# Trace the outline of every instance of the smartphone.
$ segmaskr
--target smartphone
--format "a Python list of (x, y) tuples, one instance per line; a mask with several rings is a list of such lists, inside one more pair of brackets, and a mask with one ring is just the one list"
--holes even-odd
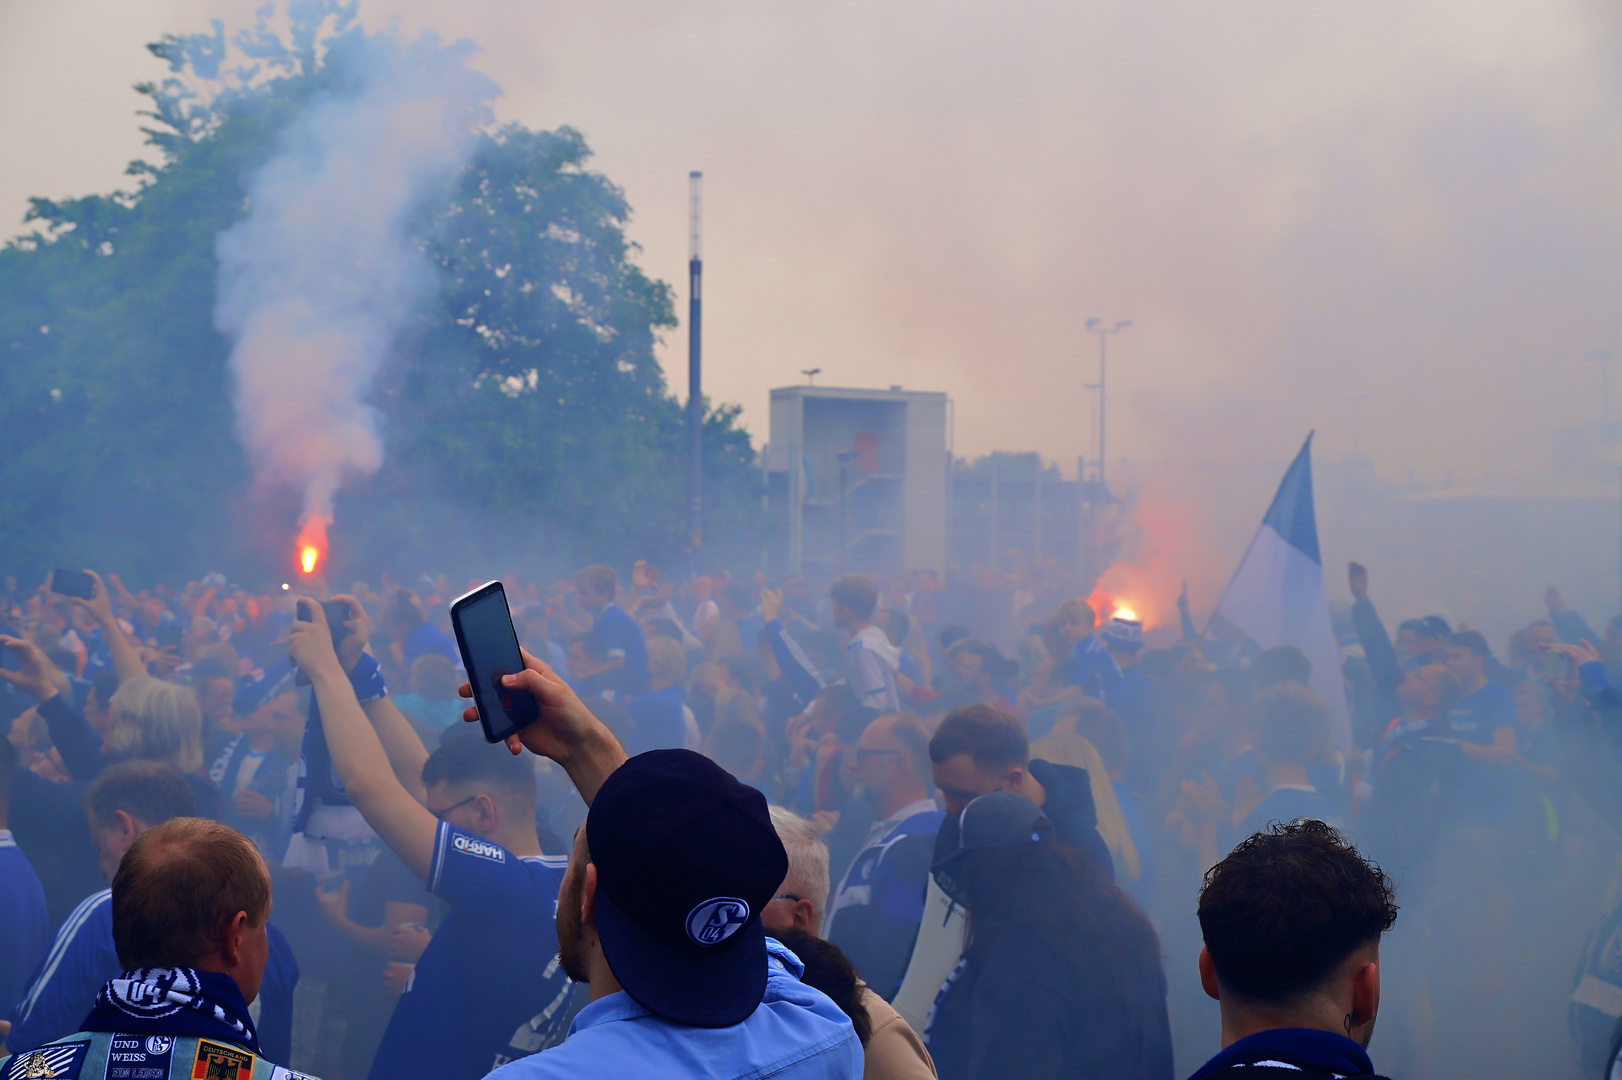
[[(335, 646), (349, 634), (343, 623), (350, 618), (350, 610), (347, 604), (337, 601), (322, 601), (321, 604), (329, 629), (332, 633)], [(299, 601), (297, 605), (297, 620), (309, 622), (313, 620), (313, 613), (305, 602)]]
[[(347, 604), (335, 601), (322, 601), (321, 604), (332, 638), (335, 650), (347, 638), (349, 631), (344, 627), (344, 623), (351, 615)], [(313, 613), (308, 604), (301, 600), (296, 604), (296, 617), (298, 621), (313, 622)], [(301, 672), (295, 677), (295, 684), (300, 686), (309, 685), (309, 679)], [(290, 664), (296, 669), (296, 663), (289, 657)]]
[(64, 596), (75, 597), (88, 600), (92, 598), (94, 591), (94, 579), (85, 571), (65, 569), (54, 569), (51, 575), (51, 591)]
[(1570, 672), (1571, 658), (1565, 654), (1553, 649), (1545, 649), (1543, 653), (1543, 665), (1545, 677), (1558, 680), (1570, 678)]
[(499, 581), (492, 581), (453, 600), (450, 609), (451, 622), (486, 741), (497, 744), (538, 719), (538, 710), (532, 694), (502, 686), (503, 677), (523, 669), (523, 663), (503, 586)]

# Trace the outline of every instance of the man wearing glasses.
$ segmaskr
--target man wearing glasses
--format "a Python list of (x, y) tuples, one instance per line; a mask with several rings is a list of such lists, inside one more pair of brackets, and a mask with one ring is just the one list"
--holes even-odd
[(859, 738), (854, 753), (853, 792), (873, 806), (878, 818), (865, 843), (843, 874), (831, 900), (822, 935), (843, 951), (870, 988), (888, 1001), (895, 996), (907, 968), (922, 915), (936, 839), (944, 815), (927, 793), (930, 773), (929, 732), (917, 718), (905, 715), (886, 715), (871, 722)]
[(476, 730), (447, 733), (431, 757), (412, 728), (395, 709), (364, 713), (337, 664), (319, 604), (310, 605), (322, 625), (297, 622), (289, 643), (300, 668), (313, 683), (332, 760), (355, 807), (380, 837), (448, 908), (394, 1010), (369, 1074), (374, 1078), (434, 1077), (438, 1080), (474, 1080), (510, 1060), (561, 1042), (579, 1000), (560, 964), (552, 914), (567, 864), (567, 854), (543, 855), (535, 823), (537, 786), (530, 761), (486, 744)]

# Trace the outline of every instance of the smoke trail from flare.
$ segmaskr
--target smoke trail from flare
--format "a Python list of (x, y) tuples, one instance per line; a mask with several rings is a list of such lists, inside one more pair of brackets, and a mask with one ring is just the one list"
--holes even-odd
[(261, 483), (292, 487), (303, 496), (301, 524), (332, 521), (334, 496), (342, 482), (374, 473), (384, 461), (379, 416), (366, 400), (374, 378), (413, 309), (432, 294), (435, 282), (430, 262), (411, 242), (408, 219), (428, 195), (447, 183), (472, 154), (477, 126), (489, 119), (488, 103), (500, 88), (466, 67), (470, 46), (445, 47), (430, 37), (408, 46), (390, 34), (368, 37), (357, 31), (334, 41), (325, 66), (340, 73), (337, 92), (318, 95), (281, 136), (278, 152), (248, 182), (249, 215), (217, 238), (218, 290), (214, 322), (234, 342), (231, 357), (238, 432)]

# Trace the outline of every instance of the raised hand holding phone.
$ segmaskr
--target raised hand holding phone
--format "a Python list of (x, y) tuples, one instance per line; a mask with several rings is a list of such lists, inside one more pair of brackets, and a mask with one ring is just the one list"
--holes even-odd
[(0, 634), (0, 649), (17, 655), (22, 662), (16, 671), (0, 668), (0, 678), (33, 696), (37, 702), (44, 702), (57, 694), (57, 687), (50, 676), (53, 666), (43, 651), (34, 642)]
[(476, 710), (487, 742), (503, 742), (537, 719), (537, 705), (532, 697), (503, 680), (524, 668), (524, 662), (501, 582), (491, 581), (454, 600), (450, 609), (451, 622)]
[(1605, 659), (1592, 644), (1586, 641), (1580, 641), (1571, 644), (1559, 643), (1547, 643), (1542, 646), (1545, 651), (1559, 653), (1569, 657), (1575, 666), (1580, 666), (1585, 663), (1601, 661)]
[(337, 655), (323, 605), (302, 598), (298, 601), (295, 620), (289, 627), (287, 639), (291, 663), (307, 678), (323, 666), (330, 663), (342, 670)]
[(51, 572), (50, 592), (67, 597), (88, 600), (93, 596), (96, 583), (94, 578), (88, 573), (82, 570), (56, 569)]
[(357, 598), (346, 594), (337, 594), (329, 601), (323, 602), (322, 607), (334, 635), (335, 647), (342, 665), (346, 671), (352, 670), (369, 642), (369, 619), (363, 606)]
[[(509, 751), (516, 755), (525, 749), (561, 764), (588, 806), (606, 777), (626, 760), (626, 754), (611, 731), (593, 715), (572, 689), (545, 663), (520, 648), (523, 670), (503, 677), (504, 686), (530, 695), (537, 709), (537, 720), (504, 739)], [(479, 710), (473, 706), (464, 711), (465, 722), (480, 722)], [(474, 697), (470, 683), (464, 683), (458, 691), (463, 698)]]

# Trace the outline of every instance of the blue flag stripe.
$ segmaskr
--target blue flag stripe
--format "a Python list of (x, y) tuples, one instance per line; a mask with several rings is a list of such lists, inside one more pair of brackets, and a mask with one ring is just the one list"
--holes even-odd
[(1263, 525), (1269, 526), (1291, 545), (1321, 565), (1321, 557), (1316, 526), (1310, 455), (1313, 433), (1309, 433), (1300, 451), (1285, 475), (1264, 518)]

